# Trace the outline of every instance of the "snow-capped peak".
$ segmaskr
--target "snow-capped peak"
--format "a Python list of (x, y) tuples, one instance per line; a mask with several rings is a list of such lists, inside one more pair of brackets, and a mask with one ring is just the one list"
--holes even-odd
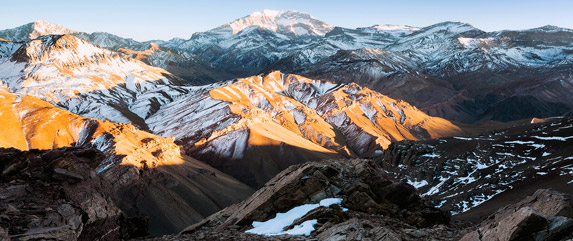
[(263, 16), (276, 17), (283, 13), (288, 11), (295, 12), (297, 11), (287, 10), (272, 10), (266, 9), (264, 10), (252, 13), (250, 16)]
[(423, 36), (434, 35), (432, 34), (440, 33), (445, 36), (450, 36), (457, 35), (465, 33), (474, 32), (484, 32), (480, 30), (467, 23), (459, 22), (447, 22), (443, 22), (439, 23), (426, 27), (422, 28), (415, 33), (418, 37)]
[(311, 15), (291, 10), (283, 10), (279, 11), (275, 10), (262, 10), (264, 11), (255, 12), (243, 18), (241, 18), (217, 28), (216, 30), (230, 30), (234, 35), (246, 28), (253, 26), (258, 26), (261, 28), (284, 34), (299, 36), (302, 35), (314, 35), (323, 36), (328, 32), (334, 28), (326, 23), (312, 17)]
[(371, 27), (373, 28), (380, 31), (416, 31), (420, 29), (421, 28), (405, 25), (387, 24), (383, 25), (375, 25)]
[(32, 23), (32, 31), (30, 34), (30, 38), (33, 39), (45, 35), (56, 35), (67, 34), (75, 32), (63, 26), (45, 21), (46, 20), (39, 20)]
[(22, 62), (33, 61), (43, 61), (49, 58), (60, 61), (60, 62), (69, 64), (83, 62), (95, 56), (105, 54), (107, 51), (96, 46), (81, 38), (66, 34), (62, 35), (46, 35), (38, 38), (25, 44), (17, 51), (15, 60)]
[(44, 20), (39, 20), (34, 22), (30, 23), (11, 29), (1, 30), (0, 33), (0, 37), (9, 40), (21, 42), (26, 41), (40, 37), (46, 35), (54, 35), (71, 34), (77, 32), (60, 25), (48, 22)]

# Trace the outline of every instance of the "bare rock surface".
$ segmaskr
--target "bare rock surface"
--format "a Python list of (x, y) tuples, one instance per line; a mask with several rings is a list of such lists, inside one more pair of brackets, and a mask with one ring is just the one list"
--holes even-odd
[(80, 148), (62, 148), (48, 151), (31, 150), (27, 152), (11, 149), (0, 149), (0, 240), (115, 240), (147, 235), (147, 218), (128, 217), (118, 209), (111, 199), (112, 190), (111, 184), (97, 175), (95, 169), (105, 157), (102, 153), (96, 150)]
[[(424, 239), (447, 240), (452, 239), (454, 233), (451, 228), (444, 225), (449, 222), (449, 215), (427, 204), (416, 194), (416, 190), (408, 184), (393, 182), (373, 161), (358, 159), (351, 160), (327, 160), (319, 162), (312, 162), (290, 167), (272, 179), (245, 201), (227, 208), (184, 230), (180, 235), (154, 238), (157, 240), (197, 240), (201, 239), (214, 240), (352, 240), (417, 240)], [(245, 231), (251, 229), (253, 221), (264, 221), (274, 218), (277, 213), (284, 213), (296, 206), (321, 202), (324, 198), (342, 198), (341, 207), (337, 205), (316, 208), (292, 223), (287, 229), (309, 220), (317, 220), (312, 233), (308, 236), (291, 236), (287, 235), (263, 236), (245, 233)]]
[(573, 238), (573, 201), (569, 195), (557, 192), (547, 189), (540, 189), (532, 195), (527, 197), (518, 203), (501, 208), (487, 219), (483, 221), (477, 229), (466, 234), (461, 240), (465, 241), (476, 240), (497, 240), (501, 241), (518, 240), (568, 240)]

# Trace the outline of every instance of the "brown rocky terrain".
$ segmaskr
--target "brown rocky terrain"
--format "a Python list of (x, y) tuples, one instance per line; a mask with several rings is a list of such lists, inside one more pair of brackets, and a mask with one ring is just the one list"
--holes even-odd
[[(410, 185), (393, 181), (371, 161), (360, 159), (332, 160), (308, 163), (290, 167), (279, 174), (245, 201), (227, 208), (186, 229), (178, 236), (157, 238), (154, 240), (197, 240), (201, 239), (222, 240), (228, 239), (237, 240), (286, 240), (291, 239), (346, 240), (369, 239), (396, 240), (417, 240), (426, 238), (439, 237), (438, 240), (450, 240), (454, 234), (453, 230), (444, 225), (449, 222), (449, 215), (427, 204), (416, 193), (415, 189)], [(268, 237), (245, 233), (254, 221), (265, 221), (296, 206), (313, 203), (332, 197), (342, 198), (341, 206), (333, 205), (316, 208), (292, 223), (287, 229), (309, 220), (318, 220), (314, 226), (315, 230), (309, 237), (284, 235)]]
[(546, 189), (539, 189), (533, 195), (529, 196), (517, 203), (501, 208), (481, 223), (478, 228), (464, 235), (460, 241), (466, 241), (497, 240), (501, 241), (518, 240), (571, 240), (573, 237), (573, 200), (570, 195), (565, 194)]
[(114, 203), (111, 198), (113, 191), (112, 184), (96, 174), (96, 167), (105, 159), (105, 155), (97, 150), (81, 148), (64, 148), (44, 151), (34, 150), (26, 152), (15, 149), (1, 149), (0, 150), (0, 225), (0, 239), (6, 240), (115, 240), (132, 238), (138, 236), (147, 235), (147, 227), (148, 217), (127, 217)]
[[(519, 202), (500, 207), (492, 216), (473, 221), (450, 221), (450, 215), (430, 205), (422, 198), (417, 195), (415, 189), (408, 184), (392, 181), (388, 174), (370, 160), (354, 159), (350, 160), (332, 160), (308, 163), (291, 167), (282, 172), (246, 200), (225, 209), (189, 227), (179, 234), (145, 239), (148, 240), (339, 240), (504, 240), (569, 240), (573, 232), (573, 203), (570, 195), (546, 189), (540, 189), (530, 196), (523, 194), (514, 200)], [(297, 207), (319, 202), (330, 197), (336, 197), (342, 199), (339, 205), (320, 206), (313, 209), (284, 226), (285, 232), (291, 231), (307, 222), (314, 221), (312, 230), (306, 235), (292, 235), (284, 234), (262, 235), (251, 233), (256, 222), (278, 219), (287, 215)]]

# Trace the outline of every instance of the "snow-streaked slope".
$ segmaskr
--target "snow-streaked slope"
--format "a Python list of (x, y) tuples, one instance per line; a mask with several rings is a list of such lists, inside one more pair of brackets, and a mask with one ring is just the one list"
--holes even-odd
[(100, 47), (112, 50), (116, 50), (120, 48), (128, 48), (134, 50), (142, 50), (146, 48), (149, 44), (144, 42), (140, 42), (129, 38), (125, 38), (112, 34), (104, 32), (97, 32), (89, 33), (81, 32), (77, 32), (73, 34), (73, 35), (84, 39), (88, 41), (93, 44), (100, 46)]
[[(251, 163), (255, 166), (251, 171), (255, 177), (235, 176), (250, 185), (260, 185), (274, 174), (291, 164), (331, 156), (359, 156), (363, 157), (377, 155), (393, 141), (406, 139), (416, 140), (463, 134), (460, 128), (443, 119), (428, 116), (406, 102), (394, 100), (366, 88), (353, 84), (347, 85), (305, 78), (300, 76), (272, 72), (267, 74), (220, 83), (218, 86), (212, 86), (164, 106), (147, 120), (147, 124), (153, 132), (163, 136), (174, 136), (189, 154), (207, 162), (216, 167), (233, 173)], [(294, 153), (286, 153), (287, 148)], [(262, 158), (269, 155), (268, 159)]]
[(412, 32), (417, 28), (406, 26), (394, 26), (361, 28), (357, 29), (335, 28), (306, 14), (294, 11), (271, 11), (265, 10), (205, 32), (196, 33), (187, 40), (176, 39), (158, 43), (159, 45), (184, 51), (188, 51), (207, 60), (217, 66), (228, 70), (238, 76), (247, 76), (270, 70), (274, 68), (284, 71), (290, 71), (316, 63), (342, 49), (346, 50), (364, 47), (377, 48), (382, 48), (394, 42), (398, 39)]
[(349, 83), (353, 82), (394, 98), (406, 100), (411, 104), (417, 106), (438, 103), (448, 99), (455, 91), (451, 85), (445, 81), (438, 79), (418, 71), (419, 66), (416, 63), (418, 59), (412, 57), (406, 53), (392, 51), (381, 49), (376, 49), (362, 48), (364, 49), (337, 51), (337, 53), (319, 62), (302, 74), (305, 76), (313, 76), (313, 78), (325, 79), (341, 83)]
[(450, 53), (455, 51), (459, 46), (457, 44), (456, 37), (469, 36), (476, 36), (484, 32), (466, 23), (452, 22), (444, 22), (423, 28), (399, 40), (387, 48), (394, 51), (405, 51), (409, 50), (412, 54), (426, 61), (436, 61), (447, 57)]
[[(86, 40), (92, 44), (109, 50), (129, 53), (139, 55), (137, 59), (142, 61), (149, 65), (162, 68), (174, 74), (195, 85), (212, 83), (221, 80), (233, 78), (234, 76), (228, 74), (225, 70), (212, 67), (211, 64), (200, 57), (186, 51), (171, 49), (163, 47), (158, 51), (154, 42), (166, 42), (164, 41), (151, 41), (141, 42), (104, 32), (97, 32), (89, 33), (69, 30), (62, 26), (41, 20), (11, 29), (4, 30), (0, 30), (0, 41), (0, 58), (8, 57), (23, 43), (47, 35), (54, 35), (69, 34)], [(150, 52), (149, 55), (141, 54), (136, 54), (139, 52)]]
[(328, 207), (336, 204), (340, 206), (343, 198), (326, 198), (315, 204), (306, 204), (295, 207), (284, 213), (277, 213), (274, 218), (263, 222), (255, 221), (251, 224), (254, 228), (244, 232), (270, 236), (286, 234), (293, 235), (302, 235), (309, 236), (314, 229), (313, 225), (316, 224), (316, 220), (309, 220), (307, 224), (303, 223), (288, 230), (284, 230), (293, 224), (297, 219), (301, 218), (311, 211), (319, 207)]
[(10, 57), (21, 45), (20, 43), (7, 40), (0, 38), (0, 60), (4, 58)]
[[(293, 25), (309, 25), (309, 17), (305, 14), (286, 11), (263, 11), (212, 30), (193, 34), (189, 40), (178, 39), (142, 43), (104, 33), (87, 34), (79, 32), (74, 33), (107, 48), (116, 49), (121, 47), (133, 56), (143, 56), (153, 42), (161, 46), (161, 50), (152, 52), (141, 59), (148, 64), (163, 67), (170, 72), (196, 84), (211, 83), (219, 80), (250, 76), (274, 70), (302, 75), (313, 78), (323, 78), (343, 83), (354, 82), (399, 99), (403, 99), (431, 113), (454, 120), (466, 122), (478, 122), (489, 118), (487, 114), (491, 109), (502, 108), (499, 104), (507, 102), (507, 98), (537, 98), (551, 106), (563, 101), (565, 105), (573, 106), (571, 91), (571, 68), (573, 61), (572, 30), (551, 26), (515, 31), (484, 32), (466, 23), (444, 22), (421, 28), (398, 25), (375, 25), (370, 27), (353, 29), (335, 27), (321, 35), (312, 34), (298, 35), (282, 31), (277, 21), (284, 14), (288, 15)], [(347, 61), (346, 54), (363, 49), (370, 49), (383, 54), (360, 54), (359, 58)], [(384, 60), (391, 56), (401, 56), (389, 66)], [(237, 31), (233, 32), (232, 23), (236, 23)], [(12, 50), (0, 47), (6, 53)], [(408, 70), (404, 72), (402, 66), (408, 66)], [(523, 112), (513, 119), (528, 113)]]
[(28, 95), (37, 97), (81, 115), (110, 121), (126, 123), (143, 124), (142, 119), (150, 115), (162, 104), (170, 102), (176, 97), (188, 91), (183, 87), (178, 87), (183, 81), (162, 69), (150, 66), (115, 52), (100, 48), (80, 38), (69, 35), (47, 35), (23, 44), (9, 59), (0, 60), (0, 80), (13, 92), (23, 95)]
[(408, 34), (414, 31), (416, 31), (420, 29), (419, 27), (414, 27), (406, 25), (387, 24), (383, 25), (378, 24), (371, 27), (372, 28), (373, 28), (380, 31), (394, 31), (408, 33)]
[(48, 35), (60, 35), (67, 34), (77, 36), (87, 40), (92, 43), (101, 47), (113, 50), (120, 48), (128, 48), (138, 50), (145, 48), (148, 44), (146, 43), (139, 42), (129, 38), (123, 38), (109, 33), (101, 32), (88, 33), (72, 30), (60, 25), (43, 20), (40, 20), (30, 23), (10, 29), (0, 30), (0, 38), (16, 42), (24, 42)]
[(154, 43), (150, 43), (147, 49), (141, 51), (137, 51), (130, 49), (120, 48), (116, 51), (124, 53), (135, 59), (140, 60), (149, 65), (161, 68), (185, 80), (194, 85), (208, 84), (223, 80), (232, 79), (234, 76), (228, 73), (226, 70), (214, 67), (213, 65), (202, 58), (186, 51), (171, 49), (160, 46)]
[(508, 128), (502, 128), (493, 132), (470, 138), (462, 137), (442, 138), (419, 142), (398, 142), (391, 145), (379, 162), (383, 167), (398, 178), (415, 184), (421, 195), (433, 200), (441, 207), (451, 210), (453, 214), (463, 213), (485, 203), (498, 195), (530, 190), (532, 185), (538, 188), (565, 188), (573, 183), (573, 153), (570, 148), (573, 143), (573, 120), (565, 118), (553, 118), (536, 123), (514, 124)]

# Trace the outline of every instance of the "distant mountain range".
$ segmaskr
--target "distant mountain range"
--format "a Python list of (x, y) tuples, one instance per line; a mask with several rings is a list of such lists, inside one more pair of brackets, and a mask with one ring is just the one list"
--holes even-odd
[[(33, 39), (46, 34), (72, 34), (107, 49), (119, 51), (153, 66), (160, 67), (196, 85), (240, 77), (246, 77), (274, 70), (343, 83), (354, 82), (395, 98), (406, 100), (429, 114), (452, 120), (472, 123), (490, 120), (508, 121), (531, 117), (544, 117), (560, 115), (573, 108), (572, 84), (573, 44), (573, 30), (551, 26), (518, 31), (507, 30), (492, 32), (484, 32), (466, 23), (446, 22), (421, 28), (401, 25), (376, 25), (369, 27), (353, 29), (334, 27), (307, 14), (288, 10), (279, 11), (263, 10), (205, 32), (196, 33), (188, 39), (175, 38), (168, 41), (155, 41), (139, 42), (106, 33), (87, 33), (70, 30), (62, 26), (40, 21), (12, 29), (0, 31), (0, 38), (17, 42)], [(5, 56), (15, 50), (14, 43), (3, 42), (0, 46), (0, 54)], [(514, 106), (528, 106), (520, 110), (514, 110)]]

